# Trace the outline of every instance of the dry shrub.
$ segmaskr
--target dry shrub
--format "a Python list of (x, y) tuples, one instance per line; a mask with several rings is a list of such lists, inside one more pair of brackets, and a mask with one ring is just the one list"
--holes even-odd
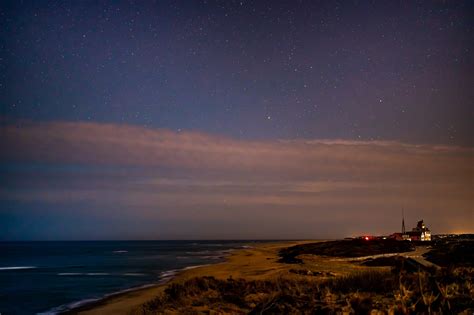
[(160, 314), (168, 312), (183, 314), (225, 313), (240, 314), (371, 314), (381, 313), (402, 314), (434, 313), (445, 314), (468, 312), (474, 310), (474, 288), (472, 280), (472, 272), (459, 270), (445, 271), (436, 274), (425, 272), (410, 273), (402, 272), (396, 274), (386, 271), (373, 270), (319, 282), (297, 277), (280, 277), (272, 279), (248, 281), (241, 279), (232, 279), (222, 280), (211, 277), (200, 277), (191, 279), (183, 283), (173, 283), (168, 286), (164, 293), (141, 307), (142, 314)]

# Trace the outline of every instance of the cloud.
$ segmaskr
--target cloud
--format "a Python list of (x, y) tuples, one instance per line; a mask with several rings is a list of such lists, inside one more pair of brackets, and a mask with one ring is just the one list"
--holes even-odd
[[(389, 221), (379, 226), (380, 232), (398, 226), (399, 210), (403, 206), (414, 211), (413, 220), (425, 214), (438, 231), (461, 227), (465, 230), (474, 230), (473, 209), (474, 148), (434, 145), (419, 145), (390, 141), (306, 140), (241, 140), (194, 132), (179, 132), (126, 125), (76, 122), (5, 123), (0, 127), (1, 141), (0, 161), (5, 165), (13, 163), (37, 163), (50, 165), (51, 169), (4, 170), (5, 185), (0, 189), (0, 201), (35, 203), (46, 203), (62, 209), (71, 204), (87, 204), (89, 209), (121, 209), (123, 216), (136, 215), (154, 220), (171, 220), (201, 222), (231, 222), (243, 231), (248, 224), (248, 217), (255, 217), (274, 225), (275, 229), (268, 228), (269, 237), (287, 221), (298, 222), (302, 231), (311, 231), (309, 224), (318, 226), (320, 231), (326, 231), (323, 225), (330, 221), (340, 225), (340, 231), (355, 233), (391, 216), (397, 219), (396, 223)], [(353, 226), (358, 218), (360, 227)]]
[(474, 152), (472, 148), (414, 145), (396, 142), (373, 142), (330, 140), (300, 141), (302, 140), (264, 141), (238, 140), (193, 132), (176, 132), (125, 125), (73, 122), (52, 122), (48, 123), (24, 123), (19, 126), (7, 125), (1, 128), (3, 150), (0, 154), (0, 159), (14, 161), (40, 161), (44, 162), (97, 165), (115, 165), (149, 167), (205, 172), (222, 171), (232, 174), (259, 175), (293, 178), (300, 178), (318, 176), (367, 176), (384, 174), (396, 176), (403, 175), (408, 177), (429, 175), (465, 177), (473, 174), (473, 162)]

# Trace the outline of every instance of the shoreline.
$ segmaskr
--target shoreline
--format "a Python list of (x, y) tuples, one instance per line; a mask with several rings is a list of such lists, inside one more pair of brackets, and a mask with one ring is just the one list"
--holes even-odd
[[(162, 272), (163, 276), (155, 283), (150, 283), (137, 286), (106, 294), (101, 297), (85, 299), (54, 307), (44, 312), (38, 314), (56, 314), (60, 315), (75, 314), (90, 310), (105, 304), (110, 300), (117, 299), (126, 295), (131, 295), (136, 292), (155, 289), (162, 286), (166, 287), (166, 285), (175, 279), (180, 273), (193, 269), (211, 265), (213, 264), (204, 264), (200, 265), (189, 266), (179, 269), (171, 269)], [(222, 262), (216, 262), (217, 264)]]
[[(91, 311), (95, 309), (105, 305), (114, 300), (119, 299), (128, 295), (133, 296), (138, 293), (142, 291), (153, 291), (158, 288), (162, 286), (166, 286), (172, 279), (168, 279), (165, 283), (147, 284), (138, 287), (134, 287), (120, 291), (108, 294), (101, 298), (84, 300), (82, 304), (63, 311), (60, 311), (55, 314), (62, 315), (66, 315), (79, 314), (85, 312)], [(76, 304), (81, 303), (81, 301), (77, 301), (69, 304)], [(42, 314), (50, 314), (49, 312), (41, 313)]]
[[(130, 294), (130, 297), (134, 296), (141, 291), (154, 291), (160, 288), (164, 289), (167, 285), (175, 279), (182, 273), (188, 270), (209, 266), (225, 262), (225, 259), (233, 252), (229, 252), (224, 258), (223, 256), (224, 261), (217, 262), (212, 264), (204, 264), (184, 267), (180, 269), (172, 269), (161, 272), (165, 275), (157, 282), (141, 285), (106, 294), (103, 297), (86, 299), (73, 302), (55, 307), (45, 312), (39, 313), (40, 314), (53, 314), (64, 315), (81, 314), (85, 312), (93, 311), (95, 308), (99, 308), (113, 300), (120, 299)], [(62, 306), (67, 309), (61, 310)], [(68, 308), (69, 305), (73, 305), (72, 307)]]
[[(134, 296), (134, 293), (140, 293), (140, 291), (152, 290), (167, 286), (171, 282), (182, 273), (192, 269), (218, 264), (223, 262), (223, 261), (212, 264), (204, 264), (184, 267), (180, 269), (172, 269), (162, 272), (164, 275), (158, 282), (141, 285), (106, 294), (103, 297), (86, 299), (73, 302), (55, 307), (47, 311), (39, 314), (50, 314), (52, 313), (60, 315), (69, 315), (82, 313), (99, 307), (108, 303), (109, 301), (121, 298), (128, 295)], [(68, 305), (77, 305), (70, 308), (68, 308)], [(68, 309), (63, 310), (59, 310), (63, 307)], [(230, 251), (227, 256), (231, 254)], [(222, 258), (226, 260), (226, 257)]]
[[(152, 299), (164, 291), (168, 284), (175, 282), (182, 282), (194, 277), (207, 275), (219, 278), (227, 278), (231, 276), (234, 278), (253, 278), (252, 271), (255, 277), (266, 276), (266, 271), (270, 273), (274, 270), (259, 270), (254, 266), (242, 265), (248, 256), (263, 252), (267, 252), (269, 257), (265, 257), (263, 261), (274, 260), (278, 258), (275, 254), (279, 248), (315, 241), (276, 241), (274, 242), (264, 243), (242, 248), (235, 249), (231, 251), (222, 260), (215, 263), (185, 267), (176, 271), (174, 274), (165, 278), (154, 284), (150, 284), (109, 294), (97, 300), (88, 302), (68, 310), (60, 311), (57, 314), (68, 315), (78, 314), (85, 315), (108, 314), (131, 314), (143, 304)], [(243, 274), (236, 266), (245, 267), (247, 275)], [(169, 272), (174, 270), (164, 272)]]

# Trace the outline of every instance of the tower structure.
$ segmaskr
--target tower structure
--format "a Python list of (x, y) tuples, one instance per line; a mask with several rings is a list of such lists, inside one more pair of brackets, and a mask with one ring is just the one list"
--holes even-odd
[(402, 207), (402, 235), (405, 235), (406, 233), (404, 218), (404, 210)]

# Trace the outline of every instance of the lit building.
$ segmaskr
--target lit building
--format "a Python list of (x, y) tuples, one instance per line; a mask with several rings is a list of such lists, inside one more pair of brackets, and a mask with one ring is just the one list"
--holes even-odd
[(395, 233), (390, 236), (392, 238), (398, 240), (421, 241), (431, 241), (431, 232), (424, 223), (423, 220), (418, 221), (417, 226), (410, 231), (406, 232), (405, 230), (404, 217), (402, 220), (402, 233)]
[(420, 222), (419, 220), (416, 227), (411, 230), (413, 231), (406, 233), (409, 235), (411, 240), (426, 241), (431, 241), (431, 232), (426, 226), (423, 221), (422, 219)]

